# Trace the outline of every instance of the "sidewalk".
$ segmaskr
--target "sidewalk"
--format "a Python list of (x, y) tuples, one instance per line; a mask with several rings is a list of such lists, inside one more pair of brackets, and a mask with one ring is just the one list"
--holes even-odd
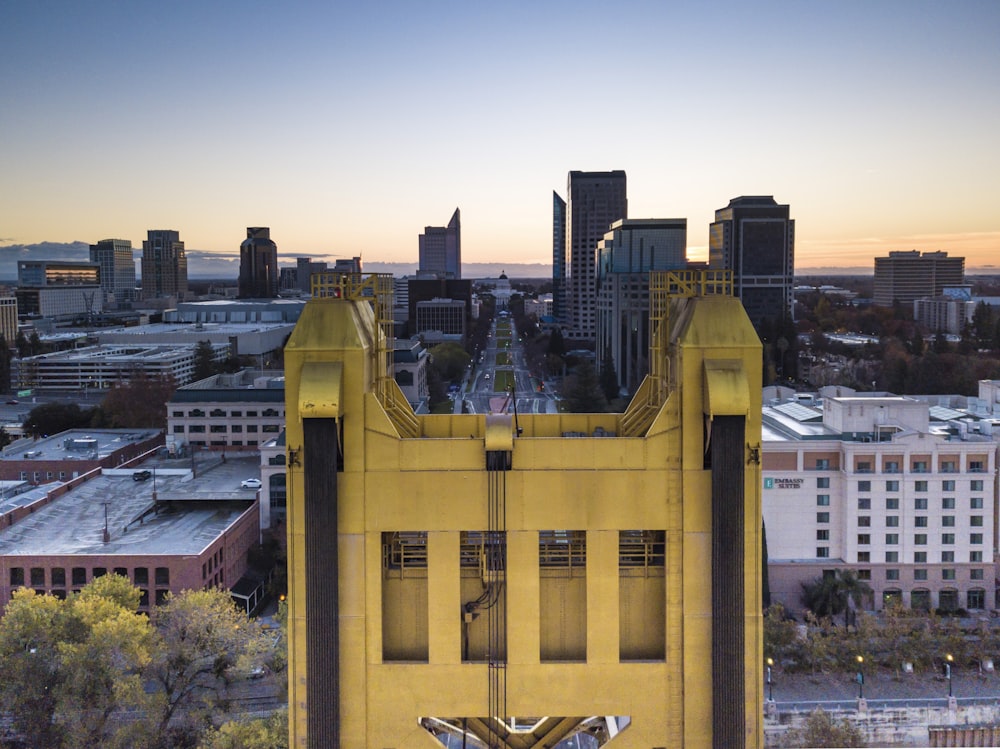
[[(774, 673), (773, 678), (773, 698), (778, 703), (790, 703), (828, 701), (836, 702), (857, 699), (859, 691), (859, 686), (853, 673), (825, 674)], [(947, 699), (949, 691), (948, 681), (943, 675), (926, 672), (894, 675), (886, 673), (866, 675), (863, 689), (865, 698), (869, 700), (909, 700)], [(1000, 675), (995, 673), (983, 674), (973, 670), (954, 670), (951, 686), (953, 695), (958, 699), (969, 698), (986, 699), (993, 698), (1000, 702)], [(769, 687), (765, 683), (765, 699)]]

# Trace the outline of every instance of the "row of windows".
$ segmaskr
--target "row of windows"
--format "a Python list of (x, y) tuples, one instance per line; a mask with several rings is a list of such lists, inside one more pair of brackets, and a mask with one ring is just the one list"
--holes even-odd
[[(62, 567), (48, 568), (49, 583), (46, 582), (46, 567), (33, 567), (28, 570), (27, 577), (25, 567), (10, 567), (10, 587), (24, 586), (27, 578), (32, 586), (66, 586), (66, 569)], [(86, 585), (88, 581), (88, 567), (74, 567), (70, 569), (71, 585)], [(131, 580), (137, 586), (149, 584), (149, 567), (137, 567), (132, 570)], [(166, 567), (156, 567), (154, 573), (155, 585), (170, 585), (170, 570)], [(108, 574), (108, 569), (104, 567), (94, 567), (89, 570), (91, 580)], [(111, 570), (113, 574), (129, 578), (128, 568), (116, 567)]]
[[(230, 425), (222, 424), (211, 424), (209, 431), (212, 433), (244, 433), (244, 426), (237, 424)], [(182, 434), (186, 431), (189, 433), (206, 433), (206, 425), (202, 424), (193, 424), (186, 427), (183, 425), (173, 425), (173, 433)], [(281, 426), (277, 424), (267, 424), (260, 426), (260, 431), (266, 433), (280, 433)], [(248, 424), (245, 430), (248, 433), (258, 433), (258, 425), (254, 424)]]
[[(959, 462), (951, 460), (942, 460), (939, 464), (939, 473), (959, 473)], [(910, 473), (931, 473), (929, 461), (915, 460), (910, 465)], [(888, 460), (883, 462), (882, 473), (895, 474), (901, 473), (900, 462)], [(855, 465), (855, 473), (874, 473), (873, 463), (869, 461), (857, 461)], [(985, 472), (983, 460), (968, 460), (968, 473)], [(816, 459), (816, 470), (830, 470), (830, 461), (826, 459)]]
[[(48, 594), (60, 599), (65, 599), (68, 591), (64, 588), (52, 588), (47, 590), (43, 588), (35, 588), (36, 595), (44, 595)], [(169, 589), (156, 589), (154, 593), (155, 597), (155, 605), (159, 606), (165, 603), (170, 592)], [(149, 590), (140, 588), (139, 608), (145, 608), (149, 606)], [(78, 588), (74, 588), (71, 593), (78, 594), (82, 591)]]
[[(930, 501), (925, 497), (914, 497), (914, 510), (928, 510)], [(941, 510), (952, 510), (956, 508), (956, 499), (952, 497), (942, 497), (941, 502)], [(885, 502), (885, 510), (898, 510), (900, 506), (899, 498), (893, 497), (886, 497)], [(870, 497), (859, 497), (857, 504), (859, 510), (870, 510), (872, 506)], [(970, 497), (969, 502), (970, 509), (983, 509), (984, 501), (982, 497)], [(817, 505), (824, 506), (829, 506), (829, 495), (817, 495)]]
[[(284, 416), (278, 409), (272, 408), (268, 408), (259, 412), (256, 410), (247, 410), (245, 413), (241, 410), (233, 410), (227, 413), (224, 409), (212, 409), (207, 415), (213, 418), (221, 418), (225, 417), (234, 418), (255, 418), (259, 416), (268, 417)], [(177, 418), (201, 418), (206, 416), (206, 411), (199, 409), (192, 409), (186, 413), (183, 411), (172, 411), (172, 417)]]
[[(885, 516), (885, 527), (900, 527), (900, 516), (896, 515)], [(953, 515), (945, 515), (940, 518), (942, 527), (955, 527), (957, 518)], [(922, 515), (913, 517), (915, 527), (929, 527), (929, 516)], [(969, 518), (970, 527), (984, 527), (984, 515), (974, 515)], [(859, 527), (871, 527), (871, 516), (858, 516), (857, 523)], [(829, 523), (829, 512), (817, 512), (817, 523)]]
[[(931, 610), (931, 593), (928, 589), (918, 588), (910, 591), (910, 603), (912, 609), (923, 610)], [(939, 608), (944, 610), (953, 611), (959, 608), (959, 591), (952, 589), (945, 589), (938, 592)], [(966, 591), (966, 610), (981, 610), (985, 608), (985, 590), (980, 588), (974, 588)], [(883, 592), (883, 606), (902, 605), (903, 600), (902, 591), (898, 589), (888, 589)]]
[[(940, 559), (941, 563), (955, 563), (955, 552), (952, 550), (942, 550), (940, 553)], [(926, 551), (915, 551), (913, 554), (913, 564), (926, 564), (928, 561), (928, 556)], [(974, 550), (969, 552), (969, 563), (983, 563), (983, 552), (980, 550)], [(895, 551), (885, 551), (885, 563), (894, 564), (899, 562), (899, 552)], [(869, 551), (859, 551), (857, 555), (859, 563), (870, 563), (871, 557)], [(983, 571), (979, 570), (980, 575)]]
[[(941, 533), (941, 545), (954, 545), (956, 542), (956, 534), (952, 533)], [(899, 533), (887, 533), (885, 536), (885, 545), (899, 545)], [(969, 545), (980, 545), (984, 542), (982, 533), (971, 533), (969, 537)], [(867, 533), (861, 533), (857, 535), (857, 541), (858, 545), (871, 545), (871, 534)], [(913, 536), (915, 545), (927, 545), (928, 541), (928, 534), (924, 533), (918, 533)], [(828, 531), (817, 531), (817, 534), (824, 532), (828, 534)], [(821, 540), (826, 540), (830, 537), (827, 535), (826, 539)]]
[[(900, 482), (897, 480), (887, 480), (885, 483), (885, 492), (900, 492)], [(942, 480), (941, 485), (942, 491), (947, 492), (951, 492), (956, 491), (957, 483), (955, 480)], [(872, 491), (872, 481), (868, 480), (861, 480), (857, 482), (857, 488), (859, 492), (868, 492)], [(969, 480), (969, 487), (970, 491), (983, 491), (984, 484), (984, 480)], [(914, 483), (914, 490), (924, 492), (928, 491), (929, 483), (927, 480), (916, 480)], [(817, 488), (829, 488), (829, 478), (817, 480)]]

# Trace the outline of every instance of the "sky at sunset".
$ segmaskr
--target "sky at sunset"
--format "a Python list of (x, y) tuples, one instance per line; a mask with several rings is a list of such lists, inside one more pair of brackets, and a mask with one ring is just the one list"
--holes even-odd
[(997, 0), (689, 3), (631, 1), (282, 3), (245, 1), (149, 2), (14, 0), (0, 6), (0, 246), (126, 238), (139, 248), (148, 228), (176, 228), (190, 250), (236, 252), (248, 226), (270, 226), (283, 264), (298, 255), (361, 256), (367, 261), (417, 262), (417, 237), (425, 225), (445, 225), (456, 207), (461, 208), (464, 262), (551, 263), (551, 192), (565, 196), (568, 170), (626, 170), (630, 218), (687, 218), (689, 255), (704, 259), (713, 212), (738, 195), (771, 195), (790, 206), (796, 225), (796, 269), (872, 266), (872, 258), (892, 250), (942, 250), (966, 257), (966, 269), (1000, 267), (1000, 7)]

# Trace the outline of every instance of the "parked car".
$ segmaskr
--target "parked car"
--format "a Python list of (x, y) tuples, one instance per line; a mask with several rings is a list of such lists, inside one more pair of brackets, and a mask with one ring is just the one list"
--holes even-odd
[(262, 483), (260, 479), (254, 478), (249, 478), (241, 482), (241, 488), (257, 489), (261, 488)]
[(133, 473), (132, 477), (134, 481), (145, 481), (152, 477), (152, 472), (149, 470), (140, 470)]

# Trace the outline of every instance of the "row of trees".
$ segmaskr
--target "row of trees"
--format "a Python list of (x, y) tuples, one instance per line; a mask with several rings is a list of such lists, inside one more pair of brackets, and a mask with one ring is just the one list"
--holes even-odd
[(25, 588), (15, 591), (0, 622), (0, 704), (27, 746), (48, 748), (133, 747), (144, 749), (168, 749), (199, 746), (224, 748), (226, 735), (236, 732), (237, 728), (215, 729), (227, 717), (226, 688), (233, 679), (268, 661), (271, 668), (283, 669), (283, 656), (271, 649), (269, 639), (246, 619), (224, 590), (185, 591), (155, 608), (148, 617), (137, 611), (141, 592), (122, 576), (108, 575), (95, 579), (77, 594), (61, 599)]

